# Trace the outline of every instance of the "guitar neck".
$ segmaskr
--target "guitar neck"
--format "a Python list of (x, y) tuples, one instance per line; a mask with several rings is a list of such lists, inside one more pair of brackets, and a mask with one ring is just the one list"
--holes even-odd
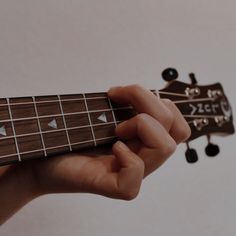
[(46, 96), (18, 98), (0, 99), (0, 165), (4, 165), (31, 159), (46, 157), (97, 146), (116, 141), (114, 130), (116, 126), (121, 122), (133, 117), (136, 113), (132, 107), (128, 106), (120, 106), (114, 103), (108, 98), (107, 93), (88, 93), (90, 94), (66, 95)]
[[(4, 165), (31, 159), (48, 157), (54, 155), (61, 154), (97, 146), (114, 142), (116, 139), (115, 132), (115, 128), (119, 123), (129, 119), (136, 115), (137, 113), (132, 106), (121, 106), (111, 101), (108, 97), (107, 93), (87, 93), (89, 94), (66, 95), (43, 96), (16, 98), (4, 98), (0, 99), (0, 165)], [(176, 81), (171, 83), (168, 87), (159, 91), (160, 97), (172, 100), (176, 105), (190, 126), (192, 134), (188, 141), (190, 141), (204, 135), (210, 135), (214, 133), (228, 135), (234, 133), (233, 117), (231, 107), (221, 85), (215, 84), (208, 86), (196, 86)], [(156, 90), (150, 90), (155, 94)]]

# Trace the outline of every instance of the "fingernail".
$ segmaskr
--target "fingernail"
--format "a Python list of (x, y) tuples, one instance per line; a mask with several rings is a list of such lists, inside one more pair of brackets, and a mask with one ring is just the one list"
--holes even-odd
[(120, 87), (121, 86), (113, 86), (115, 87), (111, 87), (108, 91), (109, 95), (110, 94), (116, 90), (116, 89)]
[(119, 141), (118, 140), (116, 144), (118, 148), (124, 151), (129, 151), (129, 149), (123, 142)]
[(117, 129), (121, 129), (121, 128), (125, 127), (128, 122), (128, 121), (129, 120), (125, 121), (122, 122), (117, 125)]

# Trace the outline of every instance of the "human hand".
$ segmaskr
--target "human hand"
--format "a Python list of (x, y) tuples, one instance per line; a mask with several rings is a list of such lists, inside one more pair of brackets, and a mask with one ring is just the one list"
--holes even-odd
[(35, 191), (39, 194), (73, 192), (83, 192), (99, 194), (108, 197), (129, 200), (136, 197), (140, 189), (143, 178), (151, 173), (158, 168), (172, 155), (176, 148), (177, 144), (187, 139), (190, 135), (190, 128), (181, 114), (174, 104), (170, 101), (165, 99), (161, 99), (148, 90), (138, 85), (133, 85), (129, 86), (112, 88), (108, 93), (109, 97), (116, 102), (125, 105), (132, 105), (139, 114), (129, 120), (119, 124), (116, 130), (116, 134), (123, 142), (119, 141), (113, 145), (111, 155), (101, 155), (96, 158), (87, 155), (75, 153), (45, 160), (39, 160), (39, 164), (34, 163), (31, 167), (33, 183)]
[(172, 155), (176, 148), (177, 144), (187, 139), (190, 135), (190, 128), (175, 105), (170, 101), (165, 99), (161, 99), (148, 90), (138, 85), (130, 85), (132, 86), (117, 87), (110, 90), (108, 94), (111, 99), (116, 102), (125, 105), (132, 105), (139, 114), (132, 118), (118, 125), (116, 129), (116, 134), (123, 142), (119, 141), (113, 145), (111, 152), (108, 156), (103, 154), (95, 158), (90, 155), (82, 153), (74, 153), (47, 159), (42, 159), (11, 167), (11, 173), (17, 173), (17, 181), (23, 180), (20, 182), (25, 185), (26, 179), (29, 193), (33, 198), (45, 194), (51, 193), (80, 192), (94, 193), (112, 198), (130, 200), (136, 197), (140, 189), (143, 178), (151, 173), (158, 168)]

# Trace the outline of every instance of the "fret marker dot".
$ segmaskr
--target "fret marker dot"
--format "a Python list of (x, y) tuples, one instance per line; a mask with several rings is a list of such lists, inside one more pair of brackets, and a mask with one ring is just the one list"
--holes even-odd
[(7, 132), (6, 131), (5, 126), (1, 126), (3, 127), (0, 127), (0, 135), (5, 136), (7, 136)]
[(108, 121), (105, 113), (102, 113), (97, 119), (105, 123), (109, 122)]
[(50, 128), (57, 129), (58, 127), (56, 119), (53, 119), (52, 121), (48, 123), (48, 125)]

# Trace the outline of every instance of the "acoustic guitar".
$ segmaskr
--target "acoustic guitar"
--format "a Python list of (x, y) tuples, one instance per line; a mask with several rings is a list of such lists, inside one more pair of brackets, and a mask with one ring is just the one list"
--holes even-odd
[[(117, 138), (114, 132), (116, 125), (136, 115), (137, 113), (132, 106), (122, 106), (113, 102), (108, 98), (107, 93), (100, 92), (96, 93), (65, 95), (35, 96), (11, 98), (0, 98), (0, 165), (7, 165), (37, 158), (46, 158), (56, 155), (80, 150), (106, 144), (113, 143)], [(168, 85), (159, 92), (161, 98), (168, 98), (174, 102), (181, 112), (190, 126), (192, 131), (191, 136), (187, 142), (186, 160), (190, 163), (195, 163), (198, 159), (197, 152), (189, 147), (189, 142), (205, 134), (208, 138), (208, 145), (205, 152), (209, 156), (216, 156), (219, 152), (219, 147), (210, 141), (210, 136), (214, 134), (219, 135), (229, 135), (234, 133), (232, 109), (221, 85), (218, 83), (206, 86), (199, 86), (194, 75), (190, 73), (191, 83), (189, 84), (177, 81), (178, 73), (175, 69), (169, 68), (162, 73), (163, 78), (168, 81)], [(155, 94), (156, 90), (150, 90)]]

